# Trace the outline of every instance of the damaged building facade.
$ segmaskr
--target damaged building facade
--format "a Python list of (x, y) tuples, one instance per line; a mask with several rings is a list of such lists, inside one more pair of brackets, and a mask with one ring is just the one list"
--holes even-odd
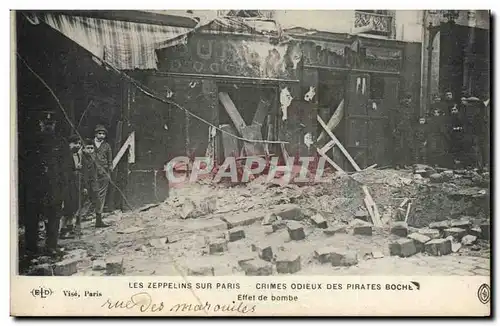
[[(29, 58), (39, 51), (50, 54), (42, 59), (31, 57), (28, 62), (37, 62), (37, 68), (61, 97), (70, 119), (82, 134), (89, 137), (94, 124), (102, 123), (107, 127), (114, 156), (114, 179), (123, 194), (111, 194), (115, 208), (130, 208), (165, 199), (169, 190), (164, 169), (168, 161), (177, 156), (195, 157), (208, 156), (220, 163), (227, 157), (263, 156), (280, 157), (317, 156), (318, 147), (328, 144), (329, 137), (318, 122), (318, 115), (328, 126), (362, 169), (374, 164), (384, 166), (388, 164), (391, 137), (387, 127), (389, 110), (398, 106), (401, 93), (412, 93), (418, 107), (421, 100), (422, 11), (383, 11), (355, 10), (311, 12), (291, 11), (271, 11), (265, 14), (257, 11), (218, 12), (215, 17), (205, 21), (198, 19), (144, 12), (134, 14), (134, 19), (124, 13), (105, 16), (101, 13), (47, 13), (28, 16), (18, 13), (18, 51)], [(19, 91), (20, 112), (48, 109), (57, 110), (57, 104), (42, 86), (32, 87), (37, 81), (19, 79), (19, 90), (29, 86), (44, 97), (44, 101), (31, 101)], [(350, 166), (336, 146), (323, 152), (347, 171)], [(110, 64), (134, 80), (124, 78), (104, 63)], [(66, 124), (62, 136), (67, 137), (72, 131)], [(20, 129), (30, 119), (20, 117)], [(82, 34), (99, 36), (82, 40)], [(41, 41), (28, 45), (23, 39)], [(76, 32), (79, 28), (96, 34)], [(47, 48), (47, 39), (51, 40), (52, 48)], [(418, 116), (418, 110), (407, 114)], [(243, 139), (269, 142), (247, 142)], [(314, 13), (316, 19), (306, 18)]]

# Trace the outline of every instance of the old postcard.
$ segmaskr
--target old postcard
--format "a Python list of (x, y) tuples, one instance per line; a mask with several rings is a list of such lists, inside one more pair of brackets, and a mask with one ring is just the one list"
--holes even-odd
[(12, 142), (11, 287), (11, 316), (491, 316), (490, 173), (490, 12), (486, 10), (355, 10), (77, 10), (12, 11)]

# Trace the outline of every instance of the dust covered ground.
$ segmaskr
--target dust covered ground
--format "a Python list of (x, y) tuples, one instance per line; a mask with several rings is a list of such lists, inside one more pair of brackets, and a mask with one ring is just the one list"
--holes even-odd
[[(113, 226), (106, 229), (95, 229), (91, 221), (83, 223), (83, 234), (80, 238), (60, 241), (66, 255), (54, 261), (47, 257), (40, 257), (33, 261), (26, 273), (34, 275), (273, 275), (280, 273), (292, 273), (310, 275), (490, 275), (489, 213), (489, 174), (472, 171), (437, 171), (425, 166), (415, 166), (413, 170), (369, 170), (349, 175), (328, 174), (328, 182), (311, 185), (282, 185), (266, 183), (262, 176), (247, 184), (234, 186), (196, 183), (172, 190), (167, 201), (159, 205), (128, 212), (115, 212), (104, 219)], [(370, 214), (365, 207), (363, 185), (367, 186), (380, 214), (382, 226), (372, 225)], [(411, 236), (415, 234), (429, 235), (428, 229), (434, 230), (436, 240)]]

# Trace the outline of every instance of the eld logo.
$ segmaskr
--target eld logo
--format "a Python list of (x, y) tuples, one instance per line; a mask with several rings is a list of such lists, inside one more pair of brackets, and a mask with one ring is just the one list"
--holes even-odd
[(47, 289), (43, 287), (39, 287), (41, 288), (36, 288), (32, 289), (30, 293), (31, 293), (33, 297), (38, 297), (43, 299), (53, 294), (53, 293), (52, 289)]

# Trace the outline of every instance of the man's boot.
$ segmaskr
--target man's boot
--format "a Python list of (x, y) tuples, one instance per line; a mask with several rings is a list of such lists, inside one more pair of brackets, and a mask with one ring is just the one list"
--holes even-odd
[(96, 213), (96, 220), (95, 227), (98, 228), (102, 228), (109, 227), (109, 225), (105, 224), (102, 220), (102, 214), (100, 213)]

